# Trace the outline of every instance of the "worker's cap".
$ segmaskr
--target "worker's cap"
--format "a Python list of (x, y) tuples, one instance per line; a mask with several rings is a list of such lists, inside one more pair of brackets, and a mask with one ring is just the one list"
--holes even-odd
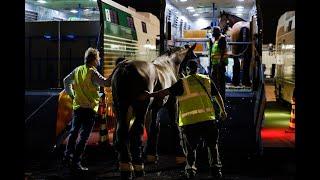
[(214, 26), (212, 32), (212, 34), (216, 35), (214, 34), (220, 34), (221, 32), (221, 30), (219, 26)]

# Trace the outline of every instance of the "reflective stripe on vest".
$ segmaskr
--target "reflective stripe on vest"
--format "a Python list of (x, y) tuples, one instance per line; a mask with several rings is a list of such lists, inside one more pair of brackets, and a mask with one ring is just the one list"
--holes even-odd
[(199, 79), (206, 88), (209, 93), (211, 92), (210, 80), (207, 76), (198, 74), (196, 75), (191, 75), (186, 77), (182, 79), (183, 81), (184, 92), (183, 95), (178, 97), (179, 103), (179, 126), (182, 126), (190, 124), (194, 124), (196, 123), (215, 119), (215, 114), (212, 103), (206, 92), (203, 88), (198, 81)]
[(73, 108), (74, 110), (79, 108), (80, 107), (86, 108), (90, 108), (92, 109), (96, 112), (98, 111), (99, 101), (99, 86), (98, 86), (94, 84), (93, 83), (91, 79), (92, 72), (89, 72), (95, 70), (93, 67), (88, 67), (87, 65), (83, 65), (78, 67), (77, 67), (74, 74), (74, 83), (73, 87), (75, 94), (75, 96), (73, 104)]

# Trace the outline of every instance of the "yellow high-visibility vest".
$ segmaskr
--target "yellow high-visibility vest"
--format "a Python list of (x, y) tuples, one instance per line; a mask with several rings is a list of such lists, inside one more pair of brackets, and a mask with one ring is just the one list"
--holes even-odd
[(94, 110), (96, 112), (98, 111), (99, 101), (99, 86), (93, 83), (91, 79), (93, 73), (89, 71), (92, 71), (96, 69), (94, 67), (90, 67), (86, 65), (82, 65), (78, 67), (77, 67), (74, 74), (74, 82), (73, 87), (75, 95), (73, 103), (73, 109), (75, 110), (79, 108), (80, 107), (86, 108), (90, 108)]
[(207, 90), (208, 93), (211, 93), (211, 89), (210, 80), (207, 76), (199, 74), (189, 75), (182, 79), (183, 81), (184, 92), (183, 95), (178, 97), (179, 105), (179, 126), (185, 126), (183, 125), (193, 124), (205, 121), (211, 120), (215, 120), (215, 112), (211, 100), (201, 84), (197, 81), (200, 80)]
[[(219, 47), (218, 48), (218, 43), (220, 39), (220, 38), (214, 42), (212, 47), (211, 50), (211, 58), (212, 64), (218, 64), (220, 61), (221, 55), (221, 51)], [(224, 61), (225, 64), (228, 64), (228, 56), (225, 52), (225, 54), (223, 54), (222, 61)]]

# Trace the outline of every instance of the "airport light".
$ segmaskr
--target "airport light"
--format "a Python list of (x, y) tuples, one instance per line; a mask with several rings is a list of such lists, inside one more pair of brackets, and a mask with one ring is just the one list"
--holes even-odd
[(43, 4), (48, 3), (44, 0), (39, 0), (36, 2)]
[(180, 17), (182, 21), (187, 22), (187, 20), (185, 16), (182, 16)]
[(242, 6), (236, 6), (236, 9), (239, 11), (243, 11), (244, 7)]
[(78, 11), (74, 9), (70, 10), (71, 13), (78, 13)]

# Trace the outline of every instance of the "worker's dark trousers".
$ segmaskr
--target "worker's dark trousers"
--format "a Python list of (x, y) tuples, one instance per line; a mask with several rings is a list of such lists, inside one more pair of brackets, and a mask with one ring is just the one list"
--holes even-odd
[[(152, 155), (157, 157), (158, 159), (158, 141), (160, 130), (160, 121), (161, 117), (165, 117), (160, 113), (168, 113), (169, 123), (170, 127), (172, 128), (173, 136), (175, 144), (175, 155), (180, 157), (184, 155), (182, 147), (180, 143), (181, 139), (180, 132), (180, 130), (177, 123), (177, 118), (178, 108), (176, 100), (177, 99), (173, 97), (169, 97), (168, 101), (165, 106), (167, 110), (168, 111), (164, 111), (164, 109), (160, 109), (160, 107), (156, 107), (152, 108), (152, 118), (149, 126), (148, 133), (148, 138), (146, 147), (145, 152), (146, 155)], [(153, 113), (155, 112), (160, 112), (158, 113)]]
[[(72, 123), (72, 129), (71, 129), (67, 145), (66, 147), (65, 156), (70, 157), (71, 154), (73, 154), (73, 162), (77, 163), (78, 162), (79, 162), (81, 158), (79, 157), (83, 154), (89, 136), (92, 130), (93, 126), (95, 122), (95, 111), (89, 108), (81, 108), (81, 107), (75, 110), (74, 111), (74, 115)], [(80, 138), (77, 144), (76, 143), (76, 139), (77, 141), (79, 130), (80, 132)]]
[[(241, 81), (242, 85), (249, 86), (251, 85), (250, 76), (250, 70), (251, 56), (248, 56), (247, 53), (246, 54), (247, 56), (244, 56), (243, 61), (243, 68), (242, 72), (243, 72), (242, 76), (242, 80)], [(233, 73), (232, 82), (233, 85), (238, 86), (240, 83), (240, 71), (241, 67), (240, 64), (239, 57), (234, 57)]]
[(246, 86), (251, 86), (250, 75), (250, 70), (251, 56), (245, 56), (244, 60), (243, 61), (243, 71), (242, 84)]
[(234, 58), (233, 73), (232, 80), (232, 84), (235, 86), (239, 86), (240, 84), (240, 64), (239, 57), (234, 57), (233, 60)]
[(226, 70), (225, 65), (221, 63), (217, 64), (213, 64), (212, 67), (211, 72), (212, 70), (211, 77), (217, 88), (223, 100), (225, 99), (225, 94), (226, 82), (226, 78), (225, 74)]
[(182, 126), (181, 128), (183, 137), (182, 143), (184, 147), (184, 151), (187, 158), (187, 163), (185, 168), (186, 170), (193, 169), (196, 167), (196, 155), (195, 157), (197, 146), (198, 148), (199, 144), (205, 141), (208, 147), (208, 154), (209, 164), (211, 169), (220, 169), (222, 166), (219, 155), (218, 148), (218, 142), (219, 132), (217, 127), (215, 121), (210, 120), (206, 121), (194, 124)]

